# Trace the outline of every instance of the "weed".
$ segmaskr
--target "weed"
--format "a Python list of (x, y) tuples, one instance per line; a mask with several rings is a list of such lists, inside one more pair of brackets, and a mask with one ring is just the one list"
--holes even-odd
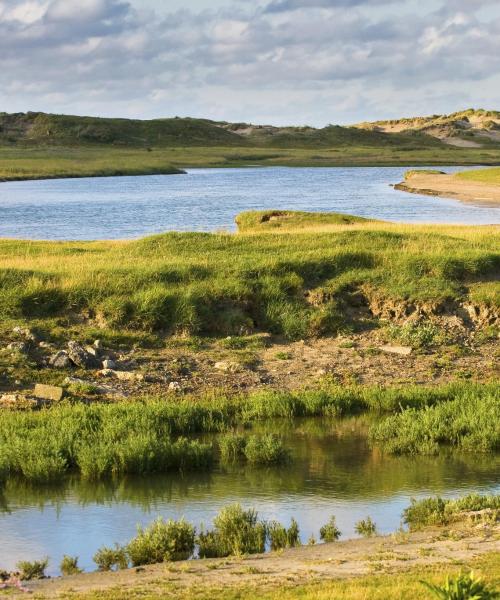
[(109, 571), (115, 569), (125, 569), (129, 567), (129, 562), (125, 548), (122, 547), (117, 544), (115, 548), (101, 547), (94, 555), (93, 560), (97, 565), (99, 571)]
[(45, 578), (45, 571), (48, 565), (49, 559), (45, 557), (45, 559), (37, 561), (22, 561), (18, 562), (16, 566), (20, 573), (20, 579), (25, 580), (41, 579)]
[(437, 598), (443, 600), (492, 600), (500, 598), (500, 593), (489, 586), (471, 572), (468, 574), (461, 574), (455, 578), (447, 577), (445, 584), (441, 586), (436, 585), (423, 581), (420, 582)]
[(377, 534), (377, 530), (376, 525), (369, 516), (368, 518), (358, 521), (355, 526), (355, 531), (360, 535), (364, 537), (371, 537)]
[(127, 544), (126, 551), (133, 566), (152, 564), (161, 562), (186, 560), (193, 554), (195, 545), (195, 528), (184, 520), (176, 521), (171, 520), (165, 521), (159, 518), (146, 528), (138, 528), (137, 536)]
[(267, 532), (271, 550), (273, 551), (300, 546), (300, 537), (298, 524), (293, 518), (290, 526), (288, 529), (278, 522), (274, 521), (269, 522), (267, 526)]
[(63, 576), (75, 575), (81, 573), (82, 571), (78, 566), (78, 557), (73, 557), (66, 555), (64, 555), (61, 561), (60, 566), (60, 570)]

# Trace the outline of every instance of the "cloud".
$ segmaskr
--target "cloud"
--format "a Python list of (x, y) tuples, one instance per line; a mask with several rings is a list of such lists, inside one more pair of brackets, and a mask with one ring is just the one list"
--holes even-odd
[(494, 105), (499, 87), (500, 21), (488, 0), (448, 0), (438, 5), (423, 0), (417, 11), (414, 2), (391, 4), (390, 0), (277, 0), (250, 4), (236, 0), (226, 8), (198, 11), (183, 9), (160, 16), (131, 0), (0, 0), (0, 110), (36, 110), (133, 116), (163, 116), (185, 114), (239, 120), (257, 120), (323, 123), (384, 117), (404, 114), (452, 110), (473, 104)]

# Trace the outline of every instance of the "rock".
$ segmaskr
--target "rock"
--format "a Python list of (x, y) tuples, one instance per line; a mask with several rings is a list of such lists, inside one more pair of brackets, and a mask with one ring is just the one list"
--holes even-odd
[(96, 357), (91, 354), (81, 345), (74, 341), (70, 341), (68, 344), (68, 350), (67, 352), (70, 359), (75, 365), (84, 369), (90, 369), (99, 367)]
[(36, 342), (37, 338), (35, 334), (29, 329), (28, 328), (14, 327), (13, 329), (13, 333), (18, 336), (23, 338), (29, 342)]
[(28, 409), (34, 408), (39, 405), (36, 400), (28, 398), (25, 396), (18, 394), (6, 394), (1, 396), (0, 397), (0, 407), (10, 409), (21, 409), (19, 408)]
[(68, 353), (63, 350), (58, 352), (49, 358), (49, 365), (55, 368), (64, 369), (69, 368), (73, 364), (70, 359)]
[(52, 349), (54, 348), (53, 344), (46, 342), (43, 341), (39, 342), (38, 346), (43, 349)]
[(9, 344), (8, 344), (7, 348), (8, 350), (17, 352), (22, 353), (27, 353), (28, 351), (28, 344), (25, 342), (13, 342)]
[(94, 346), (87, 346), (86, 345), (85, 350), (87, 353), (95, 358), (98, 358), (100, 353), (99, 352)]
[(116, 363), (112, 360), (108, 359), (102, 361), (102, 365), (103, 369), (108, 370), (115, 370), (117, 367)]
[(386, 345), (379, 347), (379, 351), (380, 350), (387, 353), (403, 356), (408, 356), (412, 354), (413, 349), (411, 347), (399, 346)]
[(216, 370), (228, 372), (233, 373), (237, 372), (241, 370), (241, 365), (238, 363), (231, 361), (221, 361), (216, 363), (215, 363), (214, 367)]
[(119, 371), (109, 368), (104, 368), (97, 373), (101, 376), (108, 377), (112, 377), (122, 381), (131, 381), (129, 382), (138, 381), (143, 381), (145, 378), (142, 373), (137, 373), (125, 371)]
[(103, 349), (103, 344), (101, 340), (97, 339), (98, 340), (95, 340), (93, 344), (94, 348), (98, 349), (99, 350)]
[(171, 391), (178, 392), (182, 390), (181, 385), (180, 383), (176, 381), (171, 381), (168, 387), (168, 389)]
[(64, 393), (64, 389), (61, 387), (42, 384), (36, 384), (34, 391), (34, 396), (41, 399), (50, 400), (57, 402), (63, 399)]
[(99, 371), (98, 370), (98, 375), (104, 377), (112, 377), (115, 375), (115, 371), (111, 369), (103, 369)]

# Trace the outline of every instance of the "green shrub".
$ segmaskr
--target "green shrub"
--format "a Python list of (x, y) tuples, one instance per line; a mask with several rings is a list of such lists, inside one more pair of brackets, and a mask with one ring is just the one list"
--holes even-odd
[(144, 529), (139, 527), (137, 536), (127, 544), (126, 551), (131, 561), (134, 566), (171, 561), (187, 560), (194, 553), (195, 539), (195, 528), (183, 519), (179, 521), (170, 520), (165, 521), (160, 517)]
[(428, 322), (418, 322), (414, 323), (408, 323), (402, 326), (391, 325), (388, 330), (391, 337), (409, 346), (416, 348), (426, 348), (431, 346), (438, 342), (444, 341), (444, 335), (438, 327), (432, 323)]
[(73, 557), (66, 555), (64, 555), (61, 561), (60, 566), (60, 570), (63, 576), (75, 575), (81, 573), (82, 571), (78, 566), (78, 557)]
[(276, 521), (272, 521), (267, 524), (267, 533), (270, 545), (272, 551), (300, 546), (300, 535), (298, 523), (292, 518), (291, 524), (288, 529), (280, 523)]
[(500, 598), (500, 592), (491, 588), (471, 572), (470, 574), (461, 574), (455, 578), (447, 577), (445, 584), (441, 586), (434, 585), (424, 581), (421, 582), (428, 590), (432, 592), (435, 597), (441, 600), (494, 600)]
[(219, 446), (222, 460), (227, 462), (231, 461), (235, 461), (245, 456), (244, 453), (247, 441), (245, 436), (233, 433), (229, 433), (229, 434), (222, 436), (219, 441)]
[(377, 532), (376, 525), (369, 516), (368, 518), (358, 521), (355, 526), (355, 531), (360, 535), (364, 537), (370, 537), (375, 536)]
[(336, 524), (336, 519), (333, 515), (328, 522), (328, 523), (321, 527), (320, 532), (320, 539), (326, 543), (330, 543), (338, 540), (341, 535), (341, 533)]
[(254, 509), (244, 510), (240, 504), (233, 504), (222, 509), (214, 520), (214, 530), (198, 535), (199, 554), (201, 558), (230, 556), (235, 555), (263, 553), (265, 549), (266, 537), (266, 524), (258, 519), (258, 514)]
[(99, 571), (109, 571), (115, 569), (127, 569), (129, 565), (127, 554), (125, 549), (117, 544), (116, 543), (115, 548), (102, 547), (93, 555), (93, 560), (97, 565)]
[(41, 579), (45, 578), (45, 571), (48, 565), (49, 559), (45, 557), (45, 559), (38, 561), (21, 561), (17, 563), (16, 567), (20, 573), (20, 579), (25, 580)]

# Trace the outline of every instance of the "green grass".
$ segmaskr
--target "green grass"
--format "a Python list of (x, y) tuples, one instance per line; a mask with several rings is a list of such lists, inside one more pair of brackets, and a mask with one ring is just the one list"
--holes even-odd
[[(224, 432), (237, 426), (273, 418), (288, 418), (310, 416), (337, 416), (354, 414), (369, 410), (384, 413), (411, 407), (421, 409), (414, 413), (389, 418), (376, 432), (375, 439), (392, 451), (407, 452), (422, 445), (421, 438), (430, 435), (425, 427), (418, 425), (418, 436), (410, 438), (414, 446), (408, 446), (403, 428), (399, 439), (396, 435), (401, 421), (409, 420), (419, 424), (421, 415), (445, 412), (464, 428), (465, 420), (453, 412), (454, 407), (471, 404), (467, 414), (472, 433), (463, 439), (468, 441), (471, 451), (496, 449), (489, 436), (499, 427), (494, 422), (496, 384), (482, 385), (465, 382), (453, 385), (427, 388), (422, 386), (394, 388), (330, 386), (297, 392), (260, 392), (247, 396), (227, 396), (212, 393), (205, 396), (173, 400), (163, 398), (114, 404), (73, 405), (65, 403), (36, 412), (9, 411), (4, 413), (0, 422), (0, 456), (4, 477), (19, 475), (31, 481), (60, 480), (72, 471), (90, 480), (128, 473), (139, 474), (192, 469), (207, 469), (214, 460), (213, 446), (185, 437), (208, 432)], [(235, 445), (226, 455), (237, 457), (244, 453), (247, 459), (258, 464), (281, 462), (288, 454), (275, 436), (251, 437)], [(482, 406), (490, 407), (488, 413)]]
[(371, 430), (372, 441), (388, 452), (396, 454), (436, 454), (443, 448), (451, 448), (471, 452), (494, 452), (500, 449), (500, 393), (498, 388), (491, 387), (488, 393), (479, 396), (465, 394), (450, 401), (423, 408), (409, 408), (396, 415), (388, 417)]
[(405, 522), (413, 529), (429, 526), (438, 526), (447, 525), (454, 521), (463, 519), (463, 513), (484, 511), (483, 518), (495, 522), (500, 515), (500, 495), (486, 495), (472, 494), (456, 499), (443, 499), (439, 497), (417, 500), (413, 499), (410, 506), (404, 510), (403, 517)]
[(489, 168), (491, 169), (474, 170), (463, 172), (456, 174), (456, 178), (457, 177), (464, 180), (488, 184), (493, 185), (500, 185), (500, 168)]
[(348, 330), (357, 325), (356, 310), (350, 310), (361, 302), (428, 303), (437, 307), (470, 301), (498, 309), (500, 305), (500, 287), (495, 277), (500, 268), (500, 236), (498, 227), (409, 226), (370, 222), (347, 216), (288, 214), (284, 222), (273, 222), (272, 231), (261, 213), (240, 216), (244, 232), (236, 235), (200, 233), (170, 233), (127, 242), (41, 242), (0, 240), (0, 311), (5, 320), (27, 321), (36, 318), (40, 326), (44, 320), (58, 319), (61, 330), (75, 314), (94, 317), (111, 330), (209, 335), (237, 335), (242, 331), (264, 331), (296, 339)]

